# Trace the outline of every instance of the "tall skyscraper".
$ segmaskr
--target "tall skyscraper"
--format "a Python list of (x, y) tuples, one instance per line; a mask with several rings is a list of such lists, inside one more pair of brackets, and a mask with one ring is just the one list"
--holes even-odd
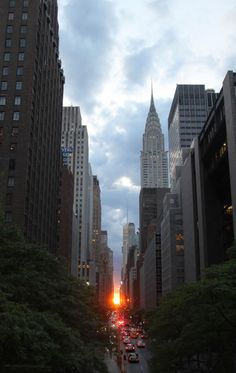
[(113, 252), (108, 246), (108, 242), (107, 231), (102, 230), (101, 233), (101, 253), (100, 257), (99, 290), (99, 303), (103, 306), (111, 306), (114, 292), (113, 275)]
[(123, 245), (122, 249), (123, 257), (123, 263), (122, 267), (124, 268), (124, 271), (127, 264), (128, 254), (129, 248), (137, 243), (137, 239), (135, 231), (135, 227), (134, 223), (128, 223), (123, 226)]
[(176, 166), (182, 165), (185, 156), (188, 152), (192, 141), (200, 132), (215, 101), (217, 96), (213, 90), (205, 90), (205, 85), (190, 85), (178, 84), (175, 93), (171, 107), (168, 120), (169, 146), (169, 160), (170, 180), (171, 188), (173, 188), (176, 180)]
[(136, 233), (135, 232), (135, 227), (134, 223), (129, 222), (123, 226), (123, 241), (122, 252), (123, 256), (122, 265), (121, 277), (122, 283), (122, 291), (123, 295), (126, 299), (129, 298), (129, 280), (131, 265), (130, 256), (130, 252), (135, 250), (136, 249), (137, 251), (137, 244), (138, 238)]
[(59, 187), (60, 153), (61, 121), (64, 77), (58, 50), (59, 46), (57, 12), (57, 0), (45, 1), (17, 1), (1, 0), (0, 5), (0, 148), (0, 202), (5, 215), (5, 221), (16, 223), (23, 231), (28, 241), (47, 245), (52, 252), (56, 251), (57, 244), (58, 192)]
[(89, 223), (91, 207), (89, 202), (90, 200), (89, 193), (92, 192), (91, 181), (91, 174), (89, 161), (88, 135), (86, 126), (82, 125), (82, 121), (79, 107), (72, 107), (64, 107), (63, 110), (62, 136), (61, 141), (63, 156), (63, 162), (68, 165), (74, 176), (74, 210), (77, 216), (77, 221), (79, 234), (78, 241), (78, 276), (84, 280), (89, 281), (90, 244), (89, 240), (91, 227)]
[(141, 188), (157, 188), (168, 187), (168, 160), (167, 153), (164, 147), (164, 134), (163, 136), (159, 118), (155, 108), (153, 96), (153, 89), (151, 92), (151, 101), (149, 111), (146, 122), (145, 131), (143, 135), (143, 149), (141, 153)]

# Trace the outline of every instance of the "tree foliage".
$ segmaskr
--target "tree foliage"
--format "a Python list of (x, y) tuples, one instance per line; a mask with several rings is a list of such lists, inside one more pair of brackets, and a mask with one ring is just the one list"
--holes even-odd
[(47, 368), (52, 372), (89, 372), (107, 372), (102, 356), (106, 339), (102, 332), (102, 324), (98, 307), (92, 290), (84, 282), (79, 281), (68, 275), (60, 262), (43, 248), (25, 242), (20, 232), (13, 227), (7, 227), (0, 221), (0, 371), (5, 371), (7, 366), (34, 366), (33, 372), (38, 366), (42, 372)]
[(172, 372), (221, 373), (231, 373), (236, 372), (236, 260), (232, 259), (224, 264), (213, 266), (207, 270), (205, 278), (197, 283), (186, 285), (172, 292), (163, 299), (159, 308), (153, 313), (150, 325), (150, 333), (153, 340), (153, 357), (152, 362), (153, 372), (172, 373)]

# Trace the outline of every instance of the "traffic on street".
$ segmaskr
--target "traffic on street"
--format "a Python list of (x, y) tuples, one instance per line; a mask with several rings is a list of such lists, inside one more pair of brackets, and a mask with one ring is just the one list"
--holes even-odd
[(148, 336), (141, 321), (138, 324), (126, 319), (122, 312), (114, 311), (111, 316), (110, 321), (110, 326), (116, 330), (117, 338), (117, 362), (120, 369), (121, 373), (150, 373), (149, 365), (149, 361), (151, 357), (150, 352), (148, 348), (149, 342)]

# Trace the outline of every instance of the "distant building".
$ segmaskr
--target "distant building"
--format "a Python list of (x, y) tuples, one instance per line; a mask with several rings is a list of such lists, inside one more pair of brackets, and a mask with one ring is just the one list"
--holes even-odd
[(169, 148), (169, 164), (171, 189), (173, 189), (176, 177), (175, 175), (176, 167), (183, 164), (183, 158), (186, 152), (188, 152), (192, 141), (200, 132), (215, 101), (217, 96), (213, 90), (205, 90), (205, 85), (193, 85), (177, 84), (169, 115), (168, 122)]
[(184, 164), (182, 173), (183, 207), (183, 219), (185, 239), (185, 276), (186, 282), (196, 281), (200, 279), (204, 276), (204, 269), (210, 265), (222, 262), (227, 258), (226, 250), (236, 238), (236, 186), (236, 73), (229, 71), (226, 76), (223, 82), (223, 87), (203, 128), (198, 138), (194, 140), (189, 155)]
[(161, 188), (168, 187), (168, 162), (167, 151), (165, 151), (164, 142), (164, 136), (162, 133), (160, 121), (157, 113), (155, 108), (153, 96), (153, 90), (151, 93), (151, 102), (145, 128), (145, 132), (143, 136), (143, 147), (140, 158), (141, 170), (141, 188)]
[(142, 188), (140, 194), (140, 238), (141, 250), (139, 259), (140, 271), (140, 282), (140, 300), (142, 307), (146, 309), (146, 310), (154, 308), (159, 302), (161, 294), (161, 250), (160, 246), (161, 224), (161, 219), (163, 208), (163, 200), (165, 196), (171, 190), (168, 188)]
[(114, 291), (113, 274), (113, 251), (108, 247), (107, 232), (107, 231), (102, 230), (101, 233), (101, 251), (100, 260), (99, 283), (99, 302), (103, 307), (111, 306), (113, 298)]
[(168, 188), (142, 188), (140, 192), (139, 201), (139, 208), (140, 230), (140, 245), (141, 253), (145, 253), (147, 246), (147, 237), (149, 224), (153, 223), (153, 220), (157, 219), (162, 212), (163, 206), (162, 208), (163, 199), (166, 193), (167, 193), (171, 190)]
[[(121, 274), (122, 286), (123, 296), (128, 299), (129, 297), (129, 275), (131, 261), (130, 250), (133, 248), (137, 247), (137, 236), (135, 231), (135, 227), (134, 223), (129, 222), (123, 226), (123, 237), (122, 256), (123, 260), (122, 261), (122, 270)], [(128, 266), (128, 262), (129, 260), (129, 264)]]
[(90, 281), (90, 255), (92, 235), (92, 218), (91, 214), (92, 208), (91, 203), (92, 199), (91, 195), (92, 191), (92, 174), (89, 163), (89, 152), (87, 126), (82, 125), (82, 121), (79, 107), (63, 107), (63, 114), (62, 131), (61, 144), (64, 164), (66, 164), (72, 172), (74, 177), (74, 211), (77, 217), (77, 228), (79, 232), (78, 239), (78, 245), (77, 249), (78, 253), (78, 277), (88, 282)]
[(15, 1), (1, 0), (0, 5), (1, 20), (0, 25), (0, 201), (5, 217), (5, 222), (17, 224), (22, 230), (27, 240), (47, 246), (51, 252), (55, 254), (57, 249), (58, 207), (60, 167), (60, 145), (62, 106), (64, 79), (63, 72), (59, 58), (59, 44), (57, 12), (57, 1)]

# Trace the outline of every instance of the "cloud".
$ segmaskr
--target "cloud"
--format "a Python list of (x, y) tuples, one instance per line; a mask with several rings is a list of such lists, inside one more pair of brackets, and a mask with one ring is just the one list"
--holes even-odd
[(117, 23), (112, 2), (104, 0), (71, 0), (69, 3), (64, 5), (63, 10), (59, 13), (63, 14), (62, 19), (62, 24), (60, 32), (61, 48), (63, 64), (66, 78), (65, 93), (67, 100), (71, 100), (72, 102), (83, 106), (86, 111), (92, 111), (95, 105), (96, 100), (96, 96), (99, 92), (104, 81), (107, 77), (112, 66), (112, 52)]
[(131, 191), (139, 191), (140, 189), (140, 187), (139, 186), (134, 184), (132, 180), (128, 177), (127, 176), (123, 176), (114, 181), (113, 186), (114, 187), (118, 189), (127, 189)]
[(149, 6), (152, 11), (155, 11), (155, 15), (156, 14), (162, 17), (165, 16), (169, 15), (171, 9), (172, 3), (172, 1), (170, 0), (153, 0), (148, 2), (147, 1), (148, 8)]
[(150, 73), (153, 69), (153, 65), (155, 56), (155, 45), (150, 47), (146, 47), (131, 54), (126, 55), (124, 58), (124, 72), (126, 80), (127, 88), (130, 84), (134, 85), (138, 85), (143, 86), (146, 79), (150, 79)]

